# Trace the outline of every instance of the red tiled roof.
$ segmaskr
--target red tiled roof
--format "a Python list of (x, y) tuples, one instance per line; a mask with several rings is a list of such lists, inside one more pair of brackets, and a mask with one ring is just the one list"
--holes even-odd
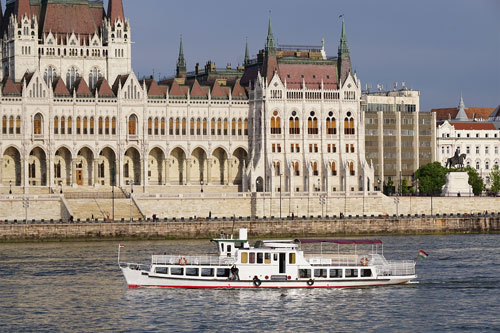
[(226, 98), (228, 97), (227, 92), (224, 91), (218, 83), (219, 82), (215, 81), (212, 88), (211, 95), (212, 98)]
[(115, 95), (112, 90), (109, 84), (105, 78), (101, 78), (97, 81), (96, 86), (96, 91), (98, 92), (98, 96), (101, 97), (115, 97)]
[(8, 77), (4, 79), (2, 83), (3, 85), (2, 93), (5, 95), (19, 95), (20, 93), (20, 91), (17, 86), (14, 82), (10, 77)]
[(108, 18), (110, 18), (112, 25), (117, 19), (121, 19), (123, 22), (124, 20), (124, 13), (122, 0), (109, 0), (108, 5)]
[(247, 97), (246, 91), (245, 88), (240, 85), (240, 80), (237, 80), (234, 85), (233, 89), (232, 90), (232, 98), (239, 99), (237, 98), (242, 98), (246, 99)]
[(145, 80), (147, 91), (148, 96), (158, 96), (162, 97), (165, 96), (165, 95), (161, 89), (159, 87), (157, 83), (154, 79), (149, 79)]
[(336, 66), (330, 65), (302, 64), (279, 64), (280, 81), (287, 83), (287, 88), (294, 89), (298, 89), (302, 88), (302, 83), (304, 79), (307, 89), (321, 89), (321, 83), (323, 80), (324, 88), (327, 89), (338, 89), (337, 74), (337, 70)]
[(194, 80), (194, 82), (191, 87), (190, 96), (190, 97), (197, 98), (205, 98), (207, 97), (207, 93), (199, 84), (197, 80)]
[(69, 96), (70, 94), (66, 86), (61, 78), (55, 78), (52, 84), (54, 93), (54, 95), (59, 96)]
[(47, 3), (45, 8), (41, 12), (42, 15), (39, 24), (42, 25), (44, 34), (51, 32), (54, 34), (70, 34), (73, 32), (77, 35), (92, 35), (100, 31), (104, 14), (104, 8), (91, 8), (86, 4), (71, 4)]
[(169, 96), (181, 97), (185, 97), (186, 95), (179, 85), (175, 79), (172, 83), (169, 94)]
[[(477, 119), (487, 119), (491, 114), (494, 110), (494, 108), (483, 108), (472, 107), (464, 109), (469, 119), (473, 119), (474, 117)], [(436, 120), (441, 121), (450, 119), (455, 119), (458, 113), (458, 108), (439, 108), (437, 109), (431, 109), (430, 113), (431, 112), (436, 113)]]
[(30, 5), (30, 0), (16, 0), (16, 5), (15, 12), (18, 17), (18, 22), (21, 22), (21, 20), (24, 16), (28, 16), (31, 19), (32, 15), (36, 15), (36, 12), (32, 12), (32, 9)]
[(496, 130), (496, 128), (493, 123), (489, 122), (450, 122), (450, 123), (455, 129), (456, 130)]
[(118, 90), (121, 82), (121, 87), (123, 87), (129, 76), (129, 74), (126, 75), (118, 75), (113, 84), (112, 88), (113, 92), (115, 95), (116, 97), (118, 94)]
[(87, 84), (84, 79), (85, 78), (80, 77), (75, 80), (72, 91), (76, 91), (76, 95), (79, 96), (92, 96), (92, 94)]

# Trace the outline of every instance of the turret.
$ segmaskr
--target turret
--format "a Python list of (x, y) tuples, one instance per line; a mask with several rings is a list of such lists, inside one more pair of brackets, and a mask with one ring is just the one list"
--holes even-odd
[(248, 37), (246, 40), (245, 51), (244, 64), (245, 66), (249, 64), (250, 62), (249, 52), (248, 47)]
[(268, 56), (275, 56), (276, 54), (276, 45), (273, 34), (272, 29), (271, 21), (271, 17), (269, 17), (268, 30), (267, 40), (265, 49), (267, 57)]
[(176, 77), (181, 78), (185, 78), (187, 73), (186, 68), (186, 64), (184, 56), (182, 36), (181, 35), (180, 42), (179, 53), (176, 70)]
[(108, 11), (107, 15), (113, 25), (119, 18), (124, 23), (125, 19), (122, 0), (109, 0), (108, 7)]
[(343, 15), (342, 16), (342, 29), (340, 42), (338, 50), (338, 72), (339, 84), (342, 85), (346, 79), (350, 72), (352, 72), (351, 62), (349, 49), (346, 37), (345, 26)]

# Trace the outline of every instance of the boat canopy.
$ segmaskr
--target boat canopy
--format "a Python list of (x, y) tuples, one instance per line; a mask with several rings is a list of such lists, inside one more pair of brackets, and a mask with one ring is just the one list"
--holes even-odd
[(345, 245), (370, 245), (383, 244), (383, 242), (379, 240), (357, 240), (341, 239), (343, 240), (335, 239), (296, 239), (295, 241), (302, 244), (319, 243), (331, 243)]

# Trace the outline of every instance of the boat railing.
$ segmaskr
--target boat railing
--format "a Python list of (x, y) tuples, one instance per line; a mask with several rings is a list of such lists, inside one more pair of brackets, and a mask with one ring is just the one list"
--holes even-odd
[(232, 265), (237, 262), (235, 257), (211, 256), (193, 256), (171, 255), (152, 255), (152, 264), (157, 265), (198, 265), (221, 266), (228, 266)]
[(377, 276), (400, 276), (415, 275), (415, 261), (388, 261), (385, 265), (376, 266)]
[[(311, 265), (316, 266), (360, 266), (369, 265), (382, 265), (387, 263), (383, 257), (379, 255), (375, 254), (357, 255), (358, 254), (346, 255), (331, 254), (325, 253), (320, 254), (305, 254), (305, 258)], [(364, 261), (366, 257), (369, 261)]]

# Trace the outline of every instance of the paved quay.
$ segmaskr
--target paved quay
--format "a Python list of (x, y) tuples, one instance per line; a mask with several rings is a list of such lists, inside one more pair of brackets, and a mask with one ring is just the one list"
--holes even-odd
[(71, 223), (65, 223), (53, 221), (42, 221), (26, 223), (22, 221), (5, 221), (0, 224), (0, 242), (88, 240), (129, 239), (185, 239), (208, 238), (218, 236), (222, 232), (229, 234), (233, 233), (240, 228), (248, 228), (251, 237), (339, 236), (409, 235), (422, 234), (473, 233), (493, 233), (500, 232), (500, 213), (490, 214), (463, 216), (395, 216), (330, 218), (288, 219), (264, 219), (237, 218), (233, 221), (229, 219), (195, 220), (149, 220), (128, 222), (78, 221)]

